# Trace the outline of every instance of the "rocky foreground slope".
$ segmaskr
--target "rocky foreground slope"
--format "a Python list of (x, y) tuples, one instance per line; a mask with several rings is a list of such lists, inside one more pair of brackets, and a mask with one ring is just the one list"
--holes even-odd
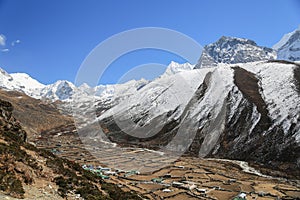
[(22, 127), (28, 134), (29, 142), (33, 138), (38, 137), (43, 130), (47, 130), (62, 126), (67, 126), (73, 124), (73, 119), (69, 116), (62, 114), (58, 108), (60, 104), (60, 102), (53, 103), (48, 101), (44, 101), (30, 97), (25, 94), (21, 92), (13, 91), (8, 91), (0, 89), (0, 99), (10, 102), (14, 107), (13, 114), (19, 121), (21, 123)]
[(88, 199), (92, 200), (97, 199), (141, 199), (136, 194), (129, 192), (124, 192), (115, 185), (103, 182), (100, 178), (93, 174), (85, 171), (76, 163), (60, 158), (45, 150), (39, 149), (25, 142), (26, 140), (26, 133), (22, 128), (19, 122), (12, 115), (13, 109), (12, 105), (6, 101), (0, 100), (0, 198), (11, 199), (7, 195), (17, 198), (25, 198), (29, 200), (34, 199), (41, 199), (45, 200), (66, 198), (71, 199)]

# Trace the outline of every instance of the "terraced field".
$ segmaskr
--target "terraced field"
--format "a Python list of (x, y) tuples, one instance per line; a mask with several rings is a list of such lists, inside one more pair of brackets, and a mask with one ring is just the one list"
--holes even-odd
[[(39, 147), (49, 149), (53, 151), (61, 157), (67, 158), (83, 165), (88, 165), (109, 167), (113, 171), (118, 171), (117, 175), (110, 175), (106, 182), (115, 183), (125, 191), (131, 191), (133, 190), (150, 199), (232, 199), (242, 193), (246, 194), (248, 199), (296, 199), (300, 197), (300, 184), (299, 180), (289, 180), (281, 178), (276, 178), (264, 175), (249, 166), (244, 162), (214, 159), (205, 159), (189, 157), (185, 157), (177, 158), (173, 155), (139, 148), (127, 148), (115, 147), (108, 144), (96, 145), (83, 145), (79, 138), (71, 136), (60, 135), (37, 140), (36, 142)], [(131, 170), (135, 170), (140, 172), (140, 174), (127, 174)]]

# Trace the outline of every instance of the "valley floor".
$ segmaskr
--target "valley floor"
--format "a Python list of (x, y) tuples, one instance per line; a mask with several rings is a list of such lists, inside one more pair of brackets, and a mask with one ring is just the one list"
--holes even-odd
[[(171, 155), (167, 155), (162, 153), (139, 148), (121, 148), (103, 144), (101, 147), (93, 145), (84, 145), (77, 137), (60, 135), (60, 136), (41, 138), (35, 141), (38, 147), (50, 150), (61, 157), (69, 159), (82, 165), (87, 165), (109, 167), (113, 171), (120, 169), (125, 170), (114, 175), (110, 175), (106, 181), (116, 184), (125, 191), (134, 191), (150, 199), (232, 199), (241, 193), (245, 193), (248, 199), (296, 199), (300, 197), (300, 180), (289, 180), (281, 178), (275, 178), (261, 174), (250, 167), (244, 162), (213, 159), (206, 159), (186, 157), (177, 158)], [(134, 170), (141, 174), (127, 173)]]

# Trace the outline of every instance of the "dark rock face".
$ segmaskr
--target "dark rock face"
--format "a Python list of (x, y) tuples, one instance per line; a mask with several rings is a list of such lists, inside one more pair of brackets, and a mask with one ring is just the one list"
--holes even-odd
[(12, 116), (13, 106), (8, 102), (0, 99), (0, 130), (3, 131), (13, 131), (16, 135), (18, 137), (24, 142), (25, 142), (27, 138), (27, 134), (26, 133), (22, 128), (19, 122), (13, 117)]
[(265, 60), (275, 59), (276, 55), (275, 51), (270, 48), (258, 46), (255, 42), (251, 40), (238, 38), (228, 37), (223, 36), (216, 42), (205, 46), (202, 54), (195, 68), (215, 66), (219, 63), (225, 63), (229, 64), (244, 63)]
[(246, 70), (239, 67), (234, 67), (234, 82), (235, 84), (242, 93), (245, 99), (254, 104), (256, 107), (261, 116), (259, 123), (262, 128), (261, 132), (266, 131), (271, 125), (271, 120), (268, 115), (269, 115), (267, 108), (267, 106), (263, 99), (260, 92), (259, 81), (255, 76), (256, 75)]
[(295, 83), (299, 96), (300, 94), (300, 66), (297, 66), (294, 70), (294, 75)]
[[(234, 159), (240, 159), (248, 161), (253, 161), (264, 164), (271, 168), (283, 170), (288, 170), (290, 174), (296, 177), (300, 177), (300, 173), (299, 172), (300, 166), (297, 160), (299, 159), (300, 147), (297, 143), (294, 137), (289, 137), (294, 134), (294, 130), (289, 134), (284, 134), (283, 128), (280, 126), (272, 126), (272, 121), (269, 116), (267, 107), (259, 91), (258, 79), (251, 73), (236, 66), (234, 79), (235, 83), (245, 98), (238, 107), (241, 109), (241, 114), (237, 115), (227, 122), (220, 141), (220, 147), (215, 155), (211, 156), (224, 157)], [(250, 121), (253, 121), (253, 108), (254, 104), (261, 117), (257, 124), (252, 129)], [(227, 101), (230, 102), (234, 102), (234, 95), (230, 94)], [(227, 108), (229, 113), (232, 108), (229, 105)]]

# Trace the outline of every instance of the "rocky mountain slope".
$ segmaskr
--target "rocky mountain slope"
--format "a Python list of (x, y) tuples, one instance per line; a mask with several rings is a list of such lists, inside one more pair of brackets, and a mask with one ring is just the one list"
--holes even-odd
[(298, 102), (300, 102), (300, 79), (299, 74), (300, 66), (295, 63), (276, 61), (258, 62), (234, 65), (220, 65), (215, 68), (205, 68), (176, 74), (168, 79), (160, 78), (147, 85), (126, 101), (115, 106), (103, 114), (98, 119), (106, 136), (114, 142), (142, 146), (150, 148), (179, 152), (184, 152), (190, 155), (199, 156), (228, 158), (262, 163), (271, 168), (285, 170), (299, 177), (300, 161), (300, 108)]
[(273, 49), (265, 47), (258, 46), (254, 41), (247, 39), (231, 37), (227, 37), (223, 36), (216, 42), (205, 46), (203, 50), (202, 54), (196, 66), (194, 67), (198, 68), (212, 66), (217, 66), (218, 63), (225, 63), (229, 64), (242, 63), (252, 62), (266, 60), (271, 60), (276, 59), (276, 53)]
[(7, 195), (20, 199), (25, 198), (29, 200), (34, 199), (41, 199), (45, 200), (56, 199), (85, 199), (89, 200), (100, 199), (142, 199), (135, 194), (128, 192), (123, 192), (120, 188), (113, 184), (104, 182), (97, 176), (89, 172), (85, 171), (76, 163), (60, 158), (45, 150), (39, 149), (25, 142), (26, 140), (26, 133), (22, 128), (17, 120), (12, 116), (13, 107), (9, 102), (0, 100), (0, 188), (0, 198), (10, 199)]
[(11, 102), (14, 108), (13, 113), (16, 118), (17, 118), (24, 129), (28, 134), (28, 138), (30, 139), (38, 137), (43, 130), (51, 129), (62, 126), (73, 124), (73, 120), (70, 116), (64, 115), (58, 109), (61, 103), (57, 102), (55, 103), (44, 101), (30, 97), (23, 93), (15, 91), (8, 91), (0, 89), (0, 99)]
[(284, 60), (295, 61), (299, 61), (300, 59), (300, 27), (294, 31), (284, 35), (282, 39), (276, 44), (272, 47), (278, 52), (278, 59)]

